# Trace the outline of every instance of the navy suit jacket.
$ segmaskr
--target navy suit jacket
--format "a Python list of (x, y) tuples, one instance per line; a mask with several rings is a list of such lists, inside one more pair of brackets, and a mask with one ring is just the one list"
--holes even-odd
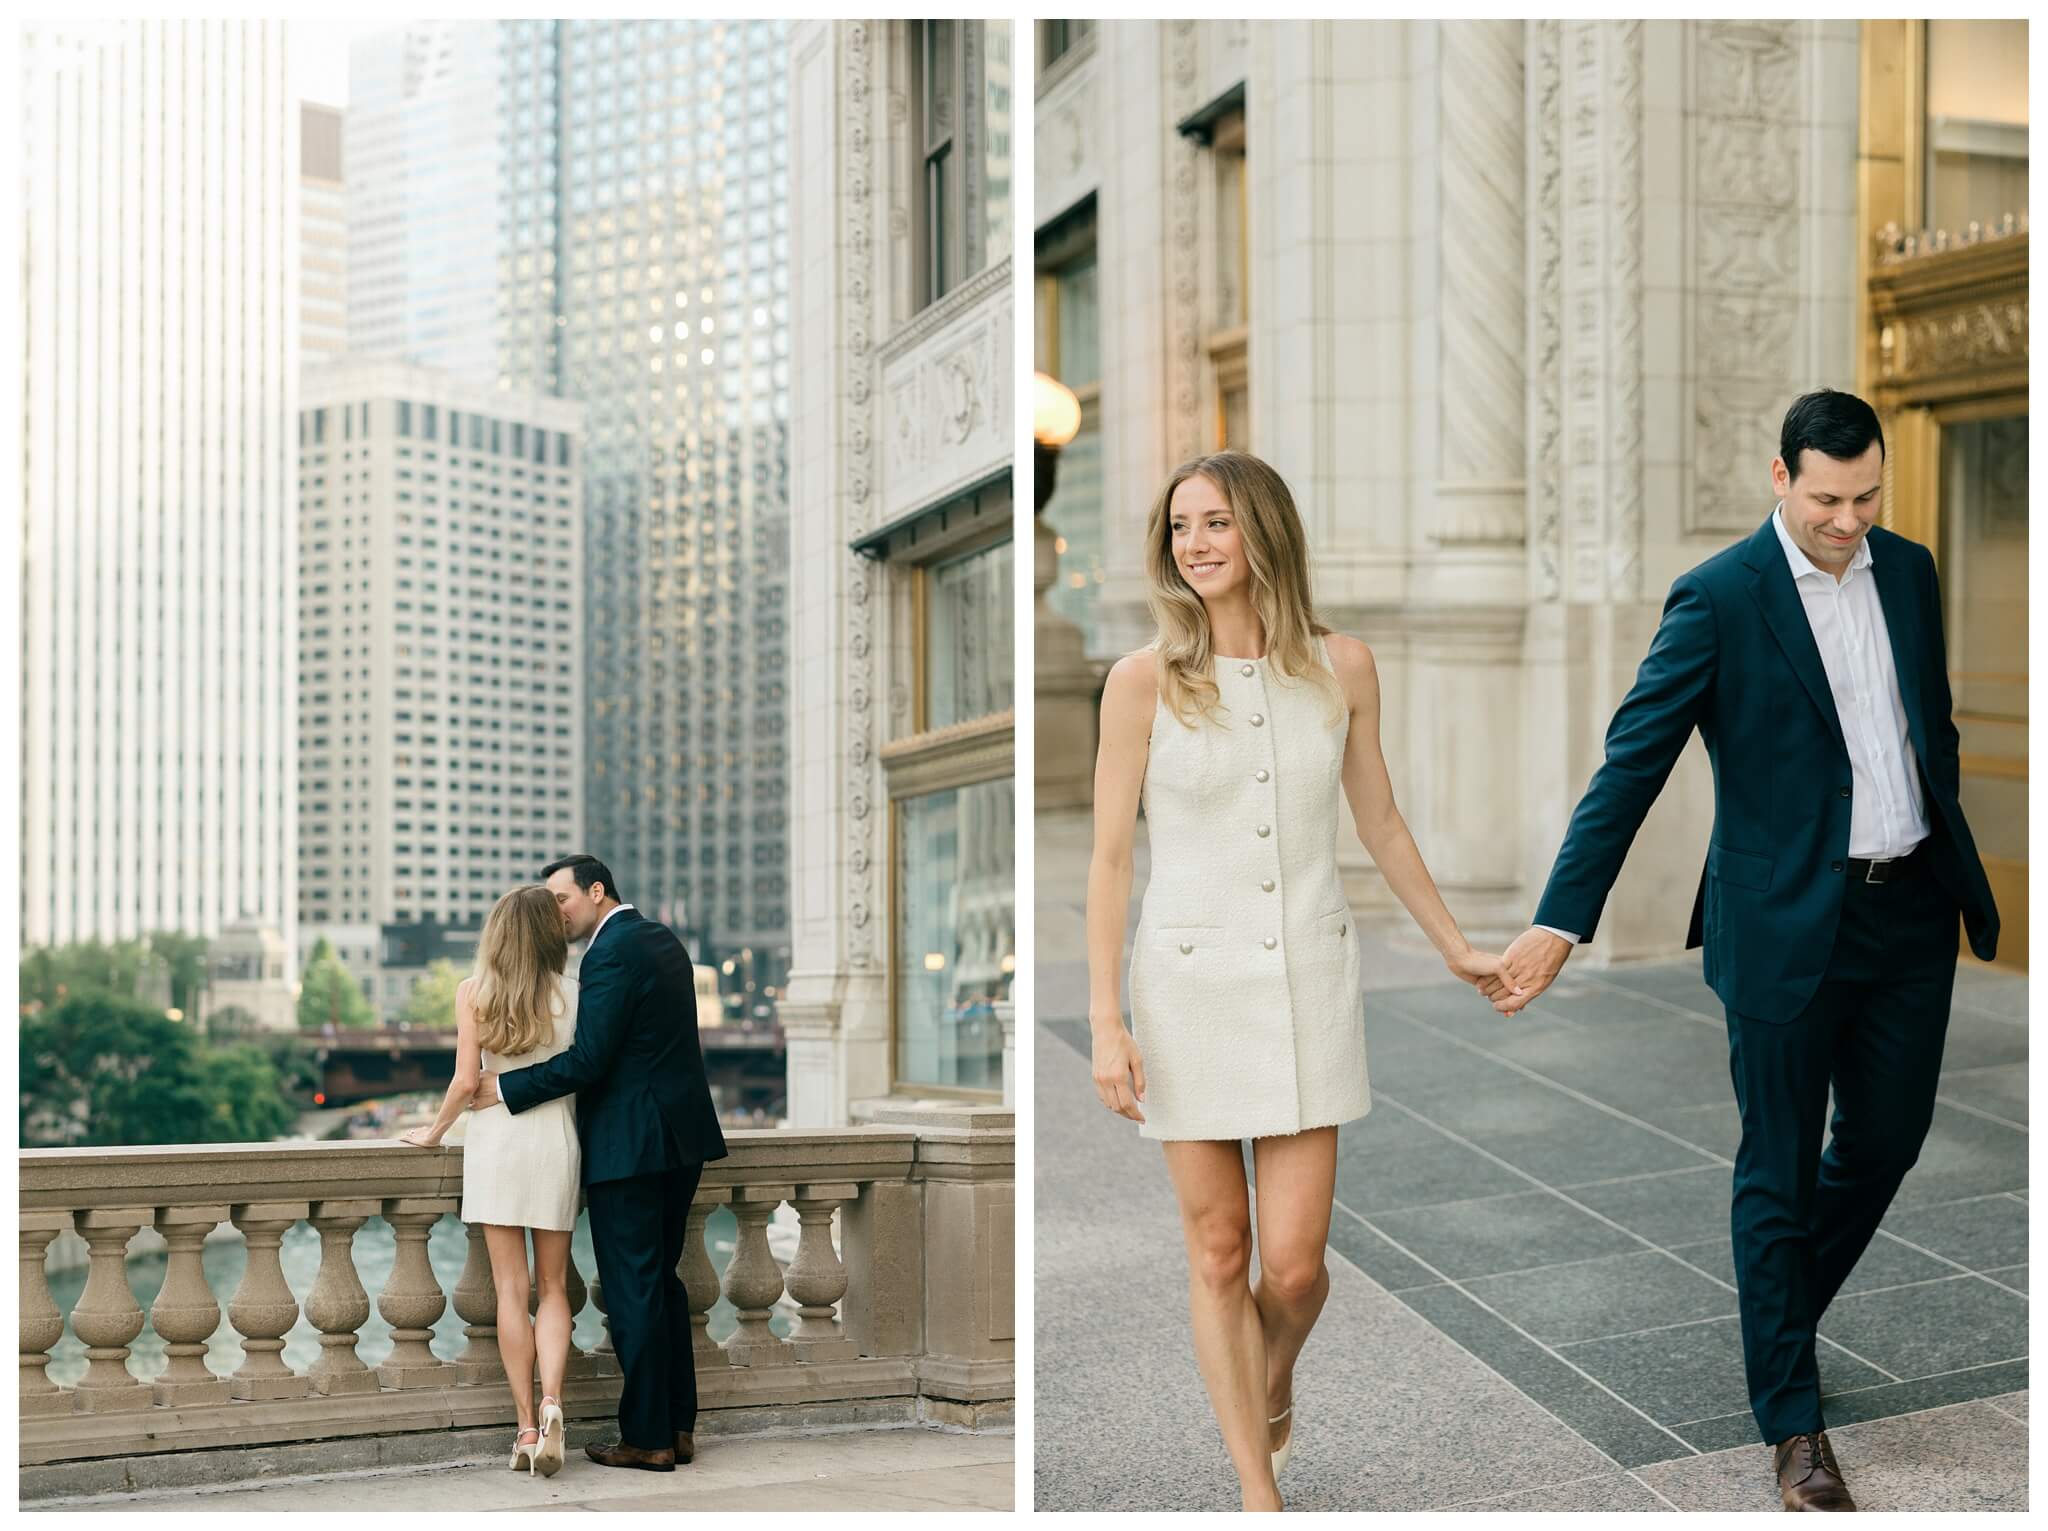
[[(1702, 736), (1713, 771), (1716, 815), (1686, 945), (1704, 947), (1704, 978), (1732, 1011), (1770, 1022), (1789, 1022), (1810, 1002), (1827, 968), (1841, 914), (1853, 801), (1849, 758), (1821, 656), (1776, 531), (1768, 518), (1755, 534), (1682, 575), (1672, 586), (1650, 649), (1606, 734), (1605, 759), (1575, 811), (1534, 920), (1590, 939), (1634, 835), (1695, 728)], [(1961, 912), (1973, 952), (1987, 961), (1995, 955), (1999, 916), (1959, 800), (1958, 734), (1953, 722), (1939, 594), (1932, 554), (1917, 543), (1872, 526), (1868, 543), (1932, 835), (1920, 851)]]
[(547, 1062), (500, 1074), (496, 1087), (512, 1114), (568, 1093), (576, 1095), (582, 1182), (591, 1185), (723, 1158), (727, 1150), (709, 1091), (696, 1024), (694, 966), (683, 944), (667, 927), (627, 908), (608, 917), (581, 960), (577, 1028), (571, 1047)]

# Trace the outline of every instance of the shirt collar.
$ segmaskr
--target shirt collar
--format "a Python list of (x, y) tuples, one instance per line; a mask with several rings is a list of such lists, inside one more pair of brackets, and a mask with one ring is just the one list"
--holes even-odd
[(609, 920), (623, 910), (634, 909), (633, 904), (622, 902), (606, 914), (593, 931), (588, 944), (593, 944)]
[[(1813, 563), (1792, 539), (1784, 522), (1782, 500), (1774, 509), (1772, 524), (1787, 559), (1790, 571), (1795, 581), (1807, 575), (1814, 575), (1835, 583), (1833, 576)], [(1851, 574), (1869, 568), (1874, 561), (1867, 532), (1860, 541), (1850, 566)]]

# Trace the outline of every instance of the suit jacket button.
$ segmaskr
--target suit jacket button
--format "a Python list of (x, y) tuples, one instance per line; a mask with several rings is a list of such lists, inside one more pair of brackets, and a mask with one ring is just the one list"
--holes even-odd
[(1831, 863), (1831, 872), (1840, 873), (1844, 871), (1844, 863), (1838, 860)]
[(1839, 796), (1843, 798), (1849, 798), (1853, 795), (1850, 786), (1844, 786), (1839, 789)]

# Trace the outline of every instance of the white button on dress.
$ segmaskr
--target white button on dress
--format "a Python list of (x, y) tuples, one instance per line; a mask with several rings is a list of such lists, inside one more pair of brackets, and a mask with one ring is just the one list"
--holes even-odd
[[(1228, 1140), (1282, 1135), (1356, 1119), (1369, 1111), (1358, 949), (1336, 864), (1342, 758), (1349, 725), (1337, 700), (1303, 680), (1220, 655), (1213, 668), (1223, 711), (1190, 727), (1156, 703), (1143, 791), (1152, 868), (1134, 938), (1130, 977), (1133, 1024), (1149, 1086), (1141, 1134), (1151, 1138)], [(1219, 827), (1249, 819), (1256, 834), (1219, 833)], [(1317, 658), (1327, 666), (1327, 649), (1317, 640)], [(1275, 779), (1284, 755), (1288, 780)]]

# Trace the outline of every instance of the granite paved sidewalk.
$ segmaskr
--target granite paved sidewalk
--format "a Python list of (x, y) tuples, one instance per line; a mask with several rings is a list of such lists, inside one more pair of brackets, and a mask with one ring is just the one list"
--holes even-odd
[[(1538, 1005), (1508, 1021), (1448, 977), (1411, 927), (1367, 928), (1365, 1017), (1375, 1109), (1341, 1131), (1330, 1301), (1297, 1373), (1297, 1454), (1282, 1485), (1291, 1508), (1769, 1509), (1776, 1500), (1746, 1404), (1727, 1225), (1735, 1121), (1721, 1008), (1699, 978), (1697, 958), (1607, 969), (1572, 969)], [(1969, 963), (1959, 974), (1933, 1131), (1877, 1239), (1822, 1323), (1821, 1365), (1832, 1438), (1866, 1509), (2026, 1508), (2027, 1366), (2026, 980)], [(1186, 1277), (1177, 1221), (1158, 1148), (1097, 1105), (1087, 1077), (1084, 967), (1043, 959), (1038, 973), (1036, 1503), (1041, 1508), (1232, 1508), (1237, 1498), (1186, 1338)], [(1038, 940), (1042, 955), (1078, 953), (1085, 824), (1070, 820), (1040, 826)]]
[(599, 1468), (583, 1458), (575, 1432), (565, 1469), (550, 1480), (509, 1471), (498, 1448), (474, 1461), (323, 1477), (302, 1477), (217, 1491), (178, 1491), (37, 1503), (37, 1511), (407, 1511), (420, 1514), (448, 1511), (964, 1511), (1009, 1510), (1015, 1502), (1015, 1437), (1007, 1433), (898, 1428), (781, 1436), (751, 1435), (702, 1437), (697, 1461), (668, 1474)]

